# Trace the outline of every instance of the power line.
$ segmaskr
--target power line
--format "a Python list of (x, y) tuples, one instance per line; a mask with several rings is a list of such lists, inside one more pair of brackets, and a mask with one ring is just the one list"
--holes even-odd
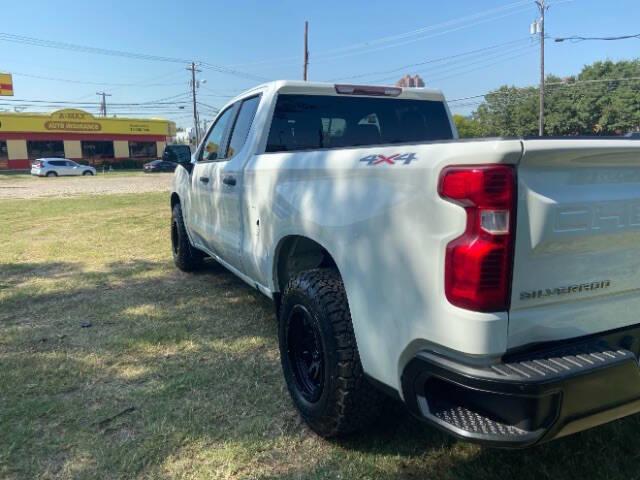
[(232, 98), (236, 96), (236, 95), (242, 91), (238, 90), (230, 90), (235, 94), (231, 95), (225, 95), (215, 90), (214, 90), (203, 84), (202, 83), (199, 87), (207, 91), (213, 93), (206, 94), (202, 94), (201, 92), (200, 96), (205, 96), (223, 98)]
[[(317, 61), (325, 61), (337, 58), (371, 52), (384, 48), (389, 48), (429, 38), (483, 23), (516, 13), (528, 4), (530, 0), (520, 0), (505, 5), (473, 14), (451, 19), (446, 21), (393, 35), (378, 38), (350, 45), (312, 53)], [(239, 64), (235, 66), (255, 66), (269, 64), (276, 64), (284, 62), (298, 62), (298, 56)], [(457, 25), (459, 27), (431, 35), (427, 35), (434, 31)], [(491, 16), (512, 9), (519, 9), (506, 15)], [(474, 21), (488, 16), (480, 22)]]
[(368, 72), (355, 75), (340, 77), (327, 80), (329, 82), (356, 79), (376, 75), (383, 74), (406, 71), (407, 69), (450, 60), (462, 57), (466, 57), (474, 54), (481, 53), (517, 43), (521, 43), (525, 41), (529, 41), (529, 37), (525, 37), (519, 39), (492, 45), (487, 47), (481, 48), (446, 56), (426, 60), (419, 62), (404, 65), (392, 69), (380, 71)]
[[(131, 114), (148, 116), (167, 115), (179, 115), (183, 114), (186, 110), (163, 110), (159, 109), (155, 110), (118, 110), (110, 109), (110, 115), (122, 115)], [(13, 107), (29, 108), (32, 106), (27, 104), (24, 105), (6, 104), (0, 101), (0, 107), (15, 108)], [(40, 112), (19, 112), (26, 114), (40, 114)]]
[(167, 100), (171, 100), (176, 99), (183, 97), (187, 97), (191, 95), (191, 93), (189, 92), (184, 92), (182, 93), (158, 99), (142, 102), (140, 103), (142, 104), (146, 104), (162, 102)]
[[(368, 53), (386, 48), (391, 48), (397, 46), (402, 46), (413, 42), (438, 36), (457, 31), (499, 19), (528, 10), (529, 0), (524, 0), (517, 2), (469, 16), (456, 19), (429, 27), (423, 27), (423, 32), (413, 31), (423, 34), (417, 38), (411, 38), (389, 45), (381, 46), (344, 54), (345, 55), (335, 55), (331, 57), (322, 57), (325, 53), (314, 53), (315, 60), (320, 57), (320, 61), (325, 61), (364, 53)], [(453, 28), (425, 36), (424, 30), (437, 30), (438, 28), (457, 23), (463, 24)], [(468, 24), (469, 20), (475, 20), (471, 17), (482, 17), (488, 16), (489, 17)], [(491, 16), (492, 13), (497, 13), (514, 8), (515, 10), (498, 15)], [(553, 3), (556, 5), (573, 1), (574, 0), (560, 0)], [(362, 44), (363, 47), (373, 43), (376, 41), (370, 41)], [(410, 35), (412, 31), (401, 35)]]
[[(415, 30), (371, 40), (345, 47), (325, 51), (324, 54), (352, 50), (365, 47), (368, 48), (372, 46), (378, 45), (405, 39), (416, 35), (420, 35), (431, 31), (461, 23), (465, 23), (471, 20), (484, 17), (507, 10), (523, 6), (528, 3), (528, 0), (520, 0), (515, 2), (477, 13), (453, 19), (433, 25), (423, 27)], [(323, 51), (317, 54), (322, 55)]]
[[(50, 48), (84, 53), (127, 58), (137, 60), (190, 64), (191, 60), (173, 57), (155, 55), (131, 52), (101, 48), (48, 40), (31, 37), (0, 32), (0, 41), (22, 44), (46, 48)], [(214, 71), (247, 79), (258, 80), (265, 80), (264, 78), (218, 65), (207, 62), (199, 62), (200, 66)]]
[[(375, 52), (380, 50), (402, 46), (422, 40), (429, 39), (451, 33), (506, 17), (526, 11), (526, 8), (510, 12), (500, 15), (483, 19), (478, 21), (467, 24), (463, 24), (453, 28), (427, 35), (423, 35), (415, 38), (411, 38), (391, 44), (378, 46), (373, 48), (365, 49), (359, 51), (349, 52), (343, 54), (339, 54), (327, 57), (321, 57), (318, 61), (326, 61), (349, 57), (362, 54)], [(314, 58), (318, 59), (318, 54), (314, 54)], [(318, 63), (317, 61), (312, 63)]]
[(634, 34), (632, 35), (617, 36), (603, 37), (585, 37), (581, 36), (565, 37), (560, 37), (554, 38), (554, 42), (559, 42), (570, 41), (574, 42), (589, 41), (613, 41), (631, 39), (640, 39), (640, 34)]
[(218, 110), (218, 107), (204, 103), (203, 103), (199, 101), (198, 100), (197, 104), (206, 108), (217, 110)]
[[(611, 79), (598, 79), (578, 80), (567, 82), (547, 82), (545, 86), (552, 87), (569, 87), (592, 84), (603, 83), (611, 83), (640, 81), (640, 76), (636, 77), (626, 77)], [(494, 91), (493, 91), (482, 94), (464, 97), (447, 100), (448, 103), (455, 103), (457, 102), (483, 98), (489, 95), (497, 95), (528, 94), (532, 93), (537, 95), (537, 92), (522, 92), (518, 93), (510, 91), (506, 92)], [(535, 88), (533, 87), (522, 87), (521, 90), (525, 88)]]
[[(21, 102), (38, 103), (70, 105), (83, 105), (98, 106), (103, 102), (82, 102), (59, 100), (61, 101), (53, 100), (27, 99), (15, 99), (2, 99), (3, 102), (8, 102), (17, 103)], [(185, 104), (189, 101), (184, 101), (164, 102), (160, 101), (138, 102), (116, 102), (110, 103), (110, 106), (136, 106), (169, 105)], [(185, 94), (180, 94), (181, 96)]]
[[(183, 70), (173, 70), (164, 74), (159, 76), (155, 75), (139, 82), (133, 83), (132, 86), (139, 87), (148, 86), (150, 82), (156, 82), (159, 80), (168, 78), (174, 76), (178, 74), (183, 74)], [(83, 100), (92, 96), (94, 94), (88, 94), (80, 97), (75, 100)], [(126, 87), (120, 86), (111, 89), (112, 93)]]
[(498, 60), (488, 63), (484, 63), (474, 68), (468, 69), (450, 71), (445, 75), (439, 75), (429, 80), (436, 83), (450, 78), (457, 77), (480, 70), (481, 70), (529, 55), (534, 52), (533, 46), (528, 47), (528, 48), (513, 55), (513, 52), (508, 52), (508, 56), (504, 57), (505, 54), (491, 58)]
[[(465, 69), (460, 73), (455, 74), (463, 74), (482, 69), (515, 58), (528, 54), (535, 45), (534, 44), (524, 46), (515, 48), (505, 52), (497, 52), (488, 56), (485, 56), (477, 60), (471, 61), (466, 61), (461, 65), (454, 64), (460, 61), (453, 62), (454, 65), (445, 65), (437, 67), (429, 72), (435, 75), (432, 77), (427, 77), (427, 82), (431, 84), (450, 77), (449, 72), (455, 72), (461, 68)], [(368, 81), (371, 83), (380, 83), (396, 79), (398, 76), (390, 76)], [(467, 66), (481, 64), (478, 68), (466, 69)], [(497, 59), (501, 59), (497, 62), (485, 63), (488, 61)], [(426, 70), (417, 70), (417, 73), (421, 73), (425, 74)], [(443, 76), (444, 73), (448, 75)], [(519, 53), (516, 55), (512, 54)]]
[[(579, 80), (571, 82), (550, 82), (546, 83), (549, 95), (566, 94), (571, 95), (571, 98), (577, 101), (586, 98), (590, 98), (594, 95), (600, 95), (600, 91), (590, 91), (586, 89), (597, 87), (600, 84), (611, 83), (640, 82), (640, 76), (609, 79), (599, 79)], [(451, 100), (448, 102), (452, 109), (458, 110), (473, 107), (477, 107), (485, 103), (486, 98), (491, 97), (491, 102), (500, 105), (505, 105), (515, 101), (532, 98), (538, 95), (538, 91), (533, 87), (525, 87), (523, 88), (518, 88), (517, 91), (495, 91), (484, 94), (465, 97)], [(632, 87), (635, 89), (640, 88), (640, 83)], [(574, 91), (566, 90), (567, 88)]]
[[(65, 78), (51, 77), (12, 71), (12, 75), (29, 78), (60, 82), (75, 84), (105, 86), (128, 87), (141, 86), (141, 83), (119, 83), (101, 82), (77, 80)], [(148, 83), (144, 84), (145, 87), (162, 86), (175, 86), (184, 84), (184, 82), (175, 82), (171, 83)]]

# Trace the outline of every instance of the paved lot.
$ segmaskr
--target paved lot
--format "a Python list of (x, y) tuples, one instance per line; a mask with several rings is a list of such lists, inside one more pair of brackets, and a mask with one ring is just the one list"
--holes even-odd
[(93, 177), (66, 177), (42, 178), (25, 175), (0, 175), (0, 199), (21, 199), (51, 197), (65, 197), (81, 195), (160, 192), (169, 190), (173, 174), (168, 173), (148, 174), (137, 172), (129, 173), (99, 174)]

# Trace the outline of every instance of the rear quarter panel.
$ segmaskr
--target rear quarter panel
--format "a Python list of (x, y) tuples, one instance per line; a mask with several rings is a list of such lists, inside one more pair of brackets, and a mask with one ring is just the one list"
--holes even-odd
[[(456, 308), (447, 302), (443, 289), (445, 245), (464, 231), (466, 218), (463, 208), (440, 199), (437, 190), (439, 173), (445, 166), (459, 164), (516, 163), (521, 155), (521, 141), (480, 141), (476, 142), (454, 142), (255, 155), (245, 169), (246, 237), (243, 254), (249, 274), (273, 291), (278, 291), (274, 270), (276, 246), (288, 235), (303, 235), (323, 245), (334, 258), (344, 281), (361, 358), (366, 373), (399, 390), (400, 371), (417, 349), (428, 347), (484, 357), (498, 356), (506, 350), (507, 313), (481, 314)], [(416, 161), (377, 164), (361, 160), (371, 155), (390, 155), (414, 153)]]

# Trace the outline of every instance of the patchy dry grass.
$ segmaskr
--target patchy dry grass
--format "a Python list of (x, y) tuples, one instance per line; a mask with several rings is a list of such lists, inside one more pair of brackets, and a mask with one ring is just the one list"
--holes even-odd
[(276, 341), (276, 327), (270, 302), (213, 263), (201, 273), (189, 276), (176, 271), (170, 260), (167, 233), (169, 211), (164, 193), (48, 200), (3, 200), (0, 210), (0, 478), (187, 478), (191, 479), (236, 478), (634, 478), (638, 476), (640, 448), (636, 439), (640, 421), (635, 417), (524, 452), (494, 451), (454, 440), (416, 422), (398, 405), (390, 405), (377, 425), (363, 435), (331, 443), (315, 437), (299, 422), (281, 378)]
[[(38, 178), (33, 176), (29, 173), (24, 171), (9, 171), (11, 172), (4, 171), (0, 171), (0, 181), (6, 181), (25, 180)], [(145, 175), (141, 168), (139, 169), (133, 169), (115, 170), (103, 174), (102, 167), (96, 167), (98, 176), (140, 176)]]

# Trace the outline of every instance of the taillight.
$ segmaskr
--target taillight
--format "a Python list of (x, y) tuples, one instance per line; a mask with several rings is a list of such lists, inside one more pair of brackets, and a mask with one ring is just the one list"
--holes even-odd
[(449, 243), (446, 248), (445, 269), (445, 292), (449, 302), (462, 308), (485, 312), (508, 310), (512, 269), (513, 244), (515, 228), (515, 208), (516, 192), (514, 167), (506, 165), (448, 166), (441, 173), (439, 185), (439, 193), (441, 197), (464, 207), (467, 215), (466, 228), (463, 234)]

